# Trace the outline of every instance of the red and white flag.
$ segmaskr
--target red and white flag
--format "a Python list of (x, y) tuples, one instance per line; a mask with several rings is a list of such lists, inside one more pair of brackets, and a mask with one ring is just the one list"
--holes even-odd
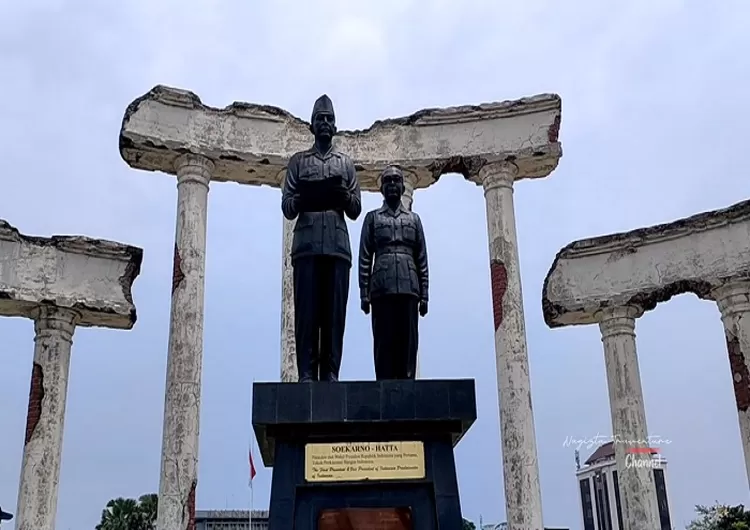
[(248, 454), (249, 458), (249, 464), (250, 472), (249, 470), (250, 483), (250, 487), (252, 487), (252, 481), (257, 473), (254, 464), (252, 452), (252, 443), (249, 448)]
[(252, 482), (256, 474), (256, 470), (253, 459), (252, 450), (252, 438), (249, 442), (248, 452), (249, 464), (249, 477), (250, 499), (249, 522), (249, 526), (250, 530), (254, 529), (253, 528), (252, 519), (254, 506), (253, 493), (253, 486)]

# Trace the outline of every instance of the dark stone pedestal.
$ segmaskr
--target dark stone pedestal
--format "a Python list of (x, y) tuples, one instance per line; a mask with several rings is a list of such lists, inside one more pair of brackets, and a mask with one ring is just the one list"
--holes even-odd
[[(416, 530), (460, 530), (462, 523), (453, 448), (477, 418), (474, 380), (400, 380), (373, 382), (255, 383), (253, 390), (253, 426), (265, 466), (273, 467), (269, 520), (270, 530), (324, 530), (337, 527), (332, 521), (337, 517), (347, 517), (361, 521), (392, 518), (392, 524), (371, 527)], [(394, 442), (421, 442), (424, 455), (423, 477), (409, 479), (379, 479), (320, 482), (306, 479), (306, 444), (354, 442), (358, 445)], [(383, 513), (376, 517), (365, 509), (379, 509)], [(350, 509), (347, 515), (336, 515), (335, 510)], [(372, 523), (356, 523), (364, 530)], [(319, 524), (321, 517), (330, 523)]]

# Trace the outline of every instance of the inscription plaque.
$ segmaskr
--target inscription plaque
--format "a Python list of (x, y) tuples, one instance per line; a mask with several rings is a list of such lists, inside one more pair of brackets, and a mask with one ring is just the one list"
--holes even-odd
[(318, 522), (318, 530), (412, 530), (411, 512), (409, 508), (347, 508), (336, 510), (322, 510)]
[(336, 443), (310, 443), (305, 446), (305, 481), (312, 482), (360, 481), (367, 480), (404, 480), (425, 478), (425, 467), (424, 446), (422, 442), (405, 441), (403, 442)]

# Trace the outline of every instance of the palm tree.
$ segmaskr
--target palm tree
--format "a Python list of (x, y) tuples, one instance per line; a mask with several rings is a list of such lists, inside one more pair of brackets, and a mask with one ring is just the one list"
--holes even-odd
[(147, 494), (141, 496), (138, 500), (121, 498), (110, 500), (102, 514), (101, 522), (96, 526), (96, 530), (154, 530), (157, 513), (158, 497), (156, 494)]
[(138, 523), (139, 516), (138, 503), (133, 499), (126, 499), (121, 497), (109, 501), (106, 507), (102, 512), (101, 522), (96, 526), (96, 530), (135, 530)]
[(138, 503), (138, 507), (141, 517), (141, 528), (138, 530), (155, 530), (156, 524), (158, 501), (158, 494), (147, 494), (140, 497)]

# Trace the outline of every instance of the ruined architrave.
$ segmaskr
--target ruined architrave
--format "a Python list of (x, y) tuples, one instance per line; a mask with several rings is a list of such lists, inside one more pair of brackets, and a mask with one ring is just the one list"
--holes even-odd
[(21, 530), (54, 530), (56, 517), (65, 410), (72, 339), (76, 326), (90, 326), (131, 329), (136, 321), (136, 311), (132, 301), (131, 288), (140, 270), (142, 255), (141, 249), (117, 243), (80, 237), (58, 236), (47, 238), (24, 236), (6, 222), (0, 219), (0, 316), (26, 317), (35, 320), (35, 343), (23, 457), (18, 499), (16, 529)]
[[(573, 242), (559, 252), (544, 284), (542, 304), (545, 321), (552, 328), (565, 326), (599, 323), (604, 346), (614, 433), (628, 440), (646, 440), (647, 432), (643, 399), (635, 345), (635, 319), (676, 295), (690, 292), (702, 299), (717, 301), (724, 325), (748, 473), (750, 482), (750, 302), (750, 201), (744, 201), (725, 209), (707, 212), (670, 223), (627, 232)], [(658, 516), (652, 473), (624, 467), (624, 444), (616, 444), (616, 456), (625, 518), (632, 529), (651, 528)]]
[[(515, 180), (545, 177), (555, 169), (562, 152), (558, 138), (562, 106), (558, 95), (545, 94), (513, 101), (440, 109), (426, 109), (407, 117), (380, 121), (365, 130), (338, 132), (334, 144), (354, 160), (363, 191), (378, 191), (377, 175), (389, 164), (401, 165), (409, 183), (403, 201), (410, 207), (414, 190), (429, 187), (444, 173), (458, 173), (485, 188), (493, 277), (493, 304), (503, 308), (501, 322), (496, 321), (495, 334), (507, 510), (511, 530), (536, 530), (542, 527), (542, 509), (532, 411), (512, 194)], [(121, 157), (133, 168), (181, 176), (188, 155), (195, 185), (189, 195), (178, 185), (178, 218), (176, 258), (171, 330), (182, 338), (170, 341), (170, 366), (179, 358), (189, 369), (179, 384), (171, 384), (171, 368), (168, 373), (158, 529), (182, 530), (192, 523), (190, 504), (196, 484), (203, 309), (202, 299), (208, 181), (228, 181), (281, 188), (287, 162), (293, 153), (307, 149), (313, 140), (308, 123), (279, 108), (238, 102), (222, 109), (208, 107), (193, 93), (159, 85), (127, 107), (120, 135)], [(285, 259), (282, 273), (281, 380), (295, 381), (291, 264)], [(284, 247), (290, 244), (292, 224), (284, 222)], [(186, 251), (192, 257), (190, 277), (184, 270)], [(500, 288), (499, 272), (505, 271), (508, 286)], [(189, 326), (176, 322), (183, 314), (191, 316)]]

